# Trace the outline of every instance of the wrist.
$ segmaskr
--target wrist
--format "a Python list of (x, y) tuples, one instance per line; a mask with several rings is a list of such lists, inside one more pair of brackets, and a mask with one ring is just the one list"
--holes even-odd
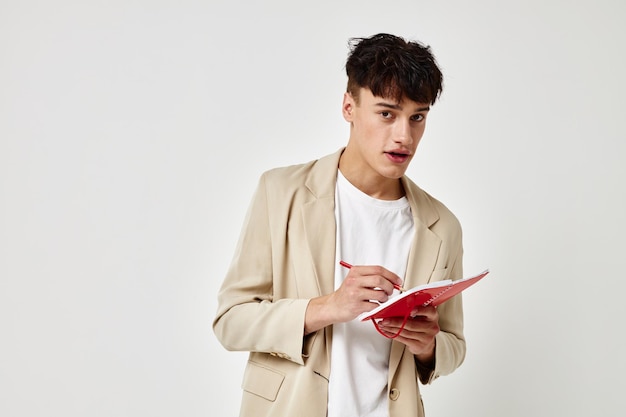
[(304, 331), (305, 335), (312, 333), (325, 327), (333, 323), (328, 316), (327, 300), (328, 296), (321, 296), (309, 300), (305, 314)]
[(416, 360), (425, 368), (430, 369), (434, 369), (435, 364), (436, 350), (436, 344), (434, 339), (430, 347), (430, 348), (423, 352), (415, 355)]

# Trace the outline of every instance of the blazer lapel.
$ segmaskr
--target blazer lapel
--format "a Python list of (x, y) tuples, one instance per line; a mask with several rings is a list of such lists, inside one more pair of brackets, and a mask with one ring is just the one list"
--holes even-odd
[(432, 204), (427, 194), (423, 191), (409, 179), (403, 176), (402, 181), (406, 195), (410, 205), (415, 227), (415, 233), (410, 252), (407, 266), (407, 270), (405, 278), (405, 285), (411, 287), (427, 283), (436, 264), (441, 243), (441, 239), (435, 233), (431, 231), (430, 227), (439, 220), (439, 216)]
[[(410, 205), (415, 227), (415, 233), (409, 256), (405, 278), (404, 286), (409, 288), (427, 283), (435, 267), (442, 240), (429, 228), (440, 218), (427, 196), (421, 189), (405, 176), (401, 179)], [(402, 343), (393, 341), (390, 356), (389, 371), (390, 379), (395, 374), (405, 347)]]
[(312, 195), (312, 200), (303, 206), (302, 212), (305, 232), (318, 285), (320, 295), (329, 294), (334, 290), (336, 230), (336, 224), (334, 211), (335, 207), (335, 189), (339, 159), (343, 149), (341, 149), (335, 153), (318, 160), (313, 167), (305, 184)]

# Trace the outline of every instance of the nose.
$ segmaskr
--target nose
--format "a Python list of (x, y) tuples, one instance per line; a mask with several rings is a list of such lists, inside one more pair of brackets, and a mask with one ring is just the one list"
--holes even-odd
[(411, 126), (409, 120), (398, 119), (394, 127), (394, 138), (395, 142), (400, 144), (407, 145), (411, 144), (413, 141)]

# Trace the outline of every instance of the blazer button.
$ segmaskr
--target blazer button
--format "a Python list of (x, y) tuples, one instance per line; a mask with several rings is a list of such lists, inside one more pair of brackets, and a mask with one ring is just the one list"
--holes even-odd
[(390, 399), (394, 401), (397, 400), (400, 394), (400, 390), (396, 388), (392, 388), (390, 391), (389, 396)]

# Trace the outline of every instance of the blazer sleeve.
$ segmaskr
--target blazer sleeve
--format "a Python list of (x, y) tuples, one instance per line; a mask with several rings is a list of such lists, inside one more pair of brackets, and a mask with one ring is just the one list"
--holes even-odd
[(292, 299), (288, 298), (274, 299), (273, 294), (274, 277), (272, 263), (272, 248), (271, 221), (272, 209), (268, 208), (267, 172), (261, 178), (245, 218), (240, 237), (230, 266), (218, 295), (218, 309), (213, 324), (213, 329), (219, 341), (226, 349), (234, 351), (265, 352), (303, 365), (304, 322), (308, 299)]

